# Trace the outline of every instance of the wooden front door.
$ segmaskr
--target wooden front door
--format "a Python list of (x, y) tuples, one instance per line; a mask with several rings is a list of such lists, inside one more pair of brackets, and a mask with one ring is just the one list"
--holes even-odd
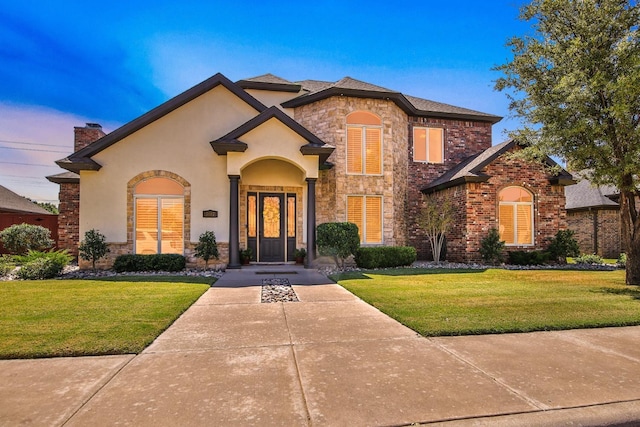
[(280, 262), (293, 261), (296, 242), (296, 225), (297, 199), (295, 194), (289, 193), (267, 193), (249, 192), (247, 196), (247, 230), (248, 246), (252, 251), (253, 255), (252, 260), (260, 262)]

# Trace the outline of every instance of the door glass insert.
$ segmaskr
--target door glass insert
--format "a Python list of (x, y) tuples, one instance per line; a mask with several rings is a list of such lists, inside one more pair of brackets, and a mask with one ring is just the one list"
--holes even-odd
[(295, 196), (287, 196), (287, 237), (295, 237), (296, 227), (295, 203)]
[(280, 237), (280, 198), (276, 196), (266, 196), (263, 201), (263, 217), (264, 225), (263, 236), (266, 238), (276, 238)]
[(257, 237), (257, 213), (256, 215), (257, 209), (257, 203), (256, 199), (257, 199), (255, 195), (249, 195), (248, 198), (248, 237)]

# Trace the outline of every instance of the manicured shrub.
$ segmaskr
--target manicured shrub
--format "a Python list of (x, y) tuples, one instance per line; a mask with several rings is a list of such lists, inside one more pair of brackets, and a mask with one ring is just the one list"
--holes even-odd
[(98, 231), (93, 228), (85, 233), (85, 237), (79, 246), (79, 255), (84, 260), (92, 262), (92, 267), (95, 271), (95, 265), (97, 261), (105, 256), (109, 251), (106, 241), (106, 237)]
[(556, 233), (553, 239), (550, 240), (550, 243), (547, 249), (550, 255), (550, 260), (566, 264), (566, 257), (574, 257), (579, 255), (579, 248), (577, 240), (574, 237), (574, 230), (561, 230)]
[(0, 231), (0, 240), (6, 250), (12, 254), (22, 255), (26, 254), (29, 250), (42, 250), (47, 249), (53, 246), (55, 242), (50, 237), (50, 232), (47, 228), (40, 226), (23, 223), (18, 225), (13, 225)]
[(27, 255), (16, 257), (16, 260), (21, 264), (21, 268), (17, 271), (16, 275), (21, 279), (28, 280), (49, 279), (58, 276), (67, 264), (71, 261), (72, 257), (65, 249), (60, 251), (41, 252), (37, 251), (29, 251)]
[(219, 251), (218, 251), (215, 233), (212, 231), (206, 231), (199, 236), (199, 242), (195, 248), (195, 257), (202, 258), (205, 262), (205, 269), (208, 269), (208, 260), (212, 258), (219, 259)]
[(500, 240), (499, 231), (495, 228), (490, 229), (488, 234), (481, 242), (480, 253), (484, 262), (488, 264), (495, 265), (501, 263), (503, 259), (503, 253), (505, 246), (505, 242)]
[(379, 247), (361, 247), (356, 251), (355, 260), (358, 267), (367, 269), (396, 267), (409, 265), (415, 261), (417, 257), (416, 249), (412, 247), (401, 247), (381, 246)]
[(626, 253), (620, 253), (620, 254), (616, 262), (617, 265), (621, 267), (625, 267), (627, 262), (627, 258)]
[(117, 272), (161, 271), (180, 271), (184, 269), (186, 265), (186, 260), (184, 256), (176, 254), (155, 254), (151, 255), (129, 254), (117, 256), (114, 262), (113, 269)]
[(320, 255), (334, 257), (337, 266), (344, 268), (344, 260), (351, 255), (355, 255), (360, 245), (360, 240), (357, 225), (347, 222), (336, 222), (334, 223), (324, 223), (317, 226), (317, 241), (318, 251)]
[(583, 254), (576, 257), (575, 260), (577, 264), (588, 264), (592, 265), (603, 264), (604, 262), (603, 258), (596, 254)]
[(508, 253), (509, 257), (509, 264), (514, 265), (540, 265), (544, 264), (548, 262), (550, 258), (550, 253), (543, 251), (512, 251)]

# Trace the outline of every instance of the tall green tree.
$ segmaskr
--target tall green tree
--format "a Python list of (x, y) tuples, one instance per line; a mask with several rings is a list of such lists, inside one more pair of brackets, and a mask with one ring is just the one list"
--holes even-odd
[(563, 157), (572, 170), (585, 172), (586, 178), (599, 185), (615, 185), (620, 191), (620, 211), (622, 226), (623, 247), (628, 257), (626, 269), (626, 284), (640, 285), (640, 220), (635, 198), (640, 196), (640, 40), (639, 36), (640, 10), (635, 1), (613, 0), (535, 0), (521, 9), (520, 19), (531, 24), (532, 33), (510, 39), (508, 43), (514, 59), (496, 68), (504, 74), (496, 81), (496, 89), (508, 93), (511, 113), (523, 120), (523, 127), (511, 135), (528, 148), (524, 151), (534, 154), (549, 154)]

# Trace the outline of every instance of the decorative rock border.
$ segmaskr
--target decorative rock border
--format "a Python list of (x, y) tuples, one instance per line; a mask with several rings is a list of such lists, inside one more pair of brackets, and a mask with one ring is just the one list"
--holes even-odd
[(297, 302), (299, 301), (288, 279), (283, 278), (262, 279), (261, 302), (263, 303), (286, 302)]

